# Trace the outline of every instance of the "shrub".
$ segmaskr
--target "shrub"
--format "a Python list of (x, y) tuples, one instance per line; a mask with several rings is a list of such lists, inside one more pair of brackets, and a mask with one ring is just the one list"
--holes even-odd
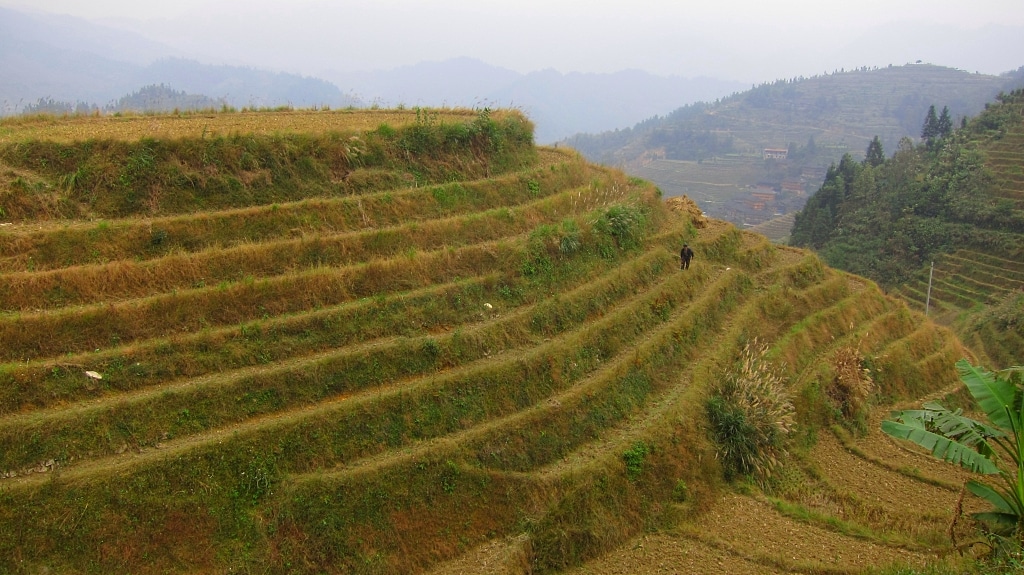
[(847, 418), (852, 418), (858, 415), (863, 410), (874, 387), (874, 383), (867, 369), (863, 367), (863, 358), (858, 350), (852, 347), (844, 347), (838, 350), (834, 358), (835, 375), (828, 389), (828, 395), (838, 410)]
[(606, 233), (614, 238), (618, 247), (622, 249), (634, 249), (642, 244), (649, 222), (648, 216), (642, 208), (626, 205), (616, 205), (607, 209), (595, 226), (599, 232)]
[(679, 503), (685, 502), (689, 497), (689, 488), (687, 484), (683, 479), (678, 479), (674, 487), (672, 493), (672, 499)]
[(645, 459), (650, 452), (649, 448), (644, 442), (640, 441), (635, 443), (632, 447), (623, 454), (623, 458), (627, 473), (627, 477), (632, 481), (636, 481), (642, 473)]
[(751, 475), (762, 481), (769, 478), (786, 450), (786, 442), (794, 427), (794, 406), (785, 388), (781, 370), (766, 359), (768, 346), (755, 340), (746, 345), (733, 369), (728, 372), (713, 392), (706, 405), (711, 437), (717, 447), (716, 456), (722, 464), (727, 481), (742, 475)]

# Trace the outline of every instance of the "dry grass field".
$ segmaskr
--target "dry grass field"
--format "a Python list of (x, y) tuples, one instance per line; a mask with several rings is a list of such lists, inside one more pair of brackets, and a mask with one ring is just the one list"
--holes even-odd
[[(397, 128), (417, 122), (416, 111), (383, 109), (323, 110), (300, 110), (279, 111), (189, 112), (177, 114), (141, 114), (56, 117), (49, 116), (10, 117), (0, 120), (0, 146), (36, 139), (60, 142), (70, 142), (107, 139), (132, 141), (144, 138), (166, 139), (216, 137), (237, 134), (268, 136), (293, 133), (304, 134), (323, 134), (333, 132), (361, 132), (375, 129), (383, 123)], [(476, 112), (469, 109), (430, 109), (429, 114), (441, 122), (463, 122), (474, 117)]]
[[(827, 268), (810, 252), (774, 246), (766, 238), (702, 216), (692, 203), (664, 201), (649, 183), (586, 162), (571, 150), (534, 148), (528, 122), (515, 112), (429, 113), (414, 111), (256, 114), (264, 128), (238, 127), (243, 114), (214, 115), (171, 135), (125, 136), (144, 125), (177, 125), (177, 117), (139, 117), (114, 143), (117, 117), (5, 123), (0, 149), (0, 205), (10, 223), (0, 233), (0, 573), (685, 573), (859, 573), (874, 569), (958, 568), (948, 534), (962, 477), (878, 436), (878, 414), (954, 384), (953, 363), (966, 353), (957, 339), (865, 280)], [(761, 342), (782, 383), (775, 398), (791, 407), (791, 430), (770, 476), (731, 475), (709, 431), (709, 399), (732, 377), (751, 342)], [(851, 354), (872, 379), (871, 393), (856, 407), (837, 400), (841, 359)], [(691, 269), (680, 271), (677, 253), (685, 241), (697, 252)]]

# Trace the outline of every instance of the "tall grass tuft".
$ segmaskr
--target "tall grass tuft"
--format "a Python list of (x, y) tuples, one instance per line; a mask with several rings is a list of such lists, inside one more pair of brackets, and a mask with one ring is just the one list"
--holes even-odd
[(795, 409), (785, 387), (781, 369), (767, 359), (768, 345), (753, 340), (744, 347), (737, 362), (714, 389), (706, 405), (711, 437), (717, 447), (716, 456), (722, 463), (726, 479), (731, 480), (741, 476), (751, 476), (762, 481), (769, 478), (786, 452), (786, 442), (795, 426)]
[(833, 358), (835, 375), (828, 389), (829, 396), (835, 406), (846, 419), (857, 417), (863, 411), (867, 404), (868, 399), (874, 389), (874, 384), (868, 369), (864, 367), (864, 359), (857, 348), (850, 346), (845, 346), (838, 350)]

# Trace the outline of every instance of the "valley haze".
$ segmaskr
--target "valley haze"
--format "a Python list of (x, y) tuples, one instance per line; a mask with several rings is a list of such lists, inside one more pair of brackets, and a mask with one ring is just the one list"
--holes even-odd
[(0, 6), (78, 17), (147, 36), (204, 62), (249, 65), (309, 75), (328, 76), (330, 72), (383, 69), (466, 56), (523, 73), (550, 68), (565, 72), (611, 72), (634, 68), (661, 75), (706, 76), (751, 83), (855, 67), (897, 65), (918, 60), (992, 75), (1018, 67), (1024, 50), (1024, 8), (1015, 0), (984, 0), (968, 3), (913, 0), (841, 2), (727, 0), (713, 3), (684, 3), (644, 0), (629, 3), (569, 0), (508, 2), (449, 0), (428, 3), (406, 0), (324, 2), (320, 0), (282, 2), (226, 0), (143, 3), (114, 0), (83, 2), (71, 0), (2, 0)]
[[(1013, 0), (985, 0), (970, 3), (866, 0), (856, 4), (802, 1), (769, 3), (735, 0), (697, 5), (646, 0), (630, 3), (526, 0), (518, 3), (445, 1), (427, 3), (404, 0), (330, 2), (303, 0), (288, 3), (190, 0), (161, 4), (104, 0), (85, 3), (68, 0), (0, 0), (0, 14), (17, 13), (63, 29), (40, 43), (8, 40), (0, 48), (8, 63), (70, 51), (100, 56), (108, 62), (77, 61), (77, 70), (94, 66), (118, 70), (121, 63), (144, 68), (169, 57), (202, 64), (205, 70), (178, 74), (185, 77), (214, 73), (217, 66), (247, 67), (265, 75), (249, 84), (265, 83), (268, 75), (285, 74), (297, 93), (302, 79), (334, 84), (313, 87), (320, 94), (310, 101), (291, 95), (247, 94), (237, 85), (204, 95), (241, 106), (332, 105), (519, 107), (537, 123), (537, 141), (546, 144), (573, 135), (621, 128), (696, 101), (711, 101), (764, 82), (850, 69), (922, 62), (996, 75), (1020, 67), (1024, 53), (1024, 8)], [(3, 69), (10, 83), (1, 95), (6, 113), (44, 97), (68, 101), (85, 100), (102, 106), (149, 81), (192, 93), (185, 80), (173, 81), (155, 72), (131, 74), (122, 67), (123, 84), (106, 80), (103, 85), (117, 93), (71, 93), (55, 78), (42, 89), (28, 90), (25, 80)]]

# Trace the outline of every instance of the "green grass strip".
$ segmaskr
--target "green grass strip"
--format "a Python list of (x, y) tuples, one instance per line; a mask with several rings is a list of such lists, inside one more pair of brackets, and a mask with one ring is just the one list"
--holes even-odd
[(309, 236), (397, 225), (516, 205), (581, 185), (599, 172), (579, 161), (566, 158), (564, 163), (540, 166), (486, 180), (397, 190), (387, 189), (352, 197), (323, 198), (182, 216), (105, 221), (97, 223), (74, 223), (21, 234), (0, 231), (0, 271), (42, 270), (136, 258), (146, 260), (179, 253), (291, 238), (298, 234)]
[[(549, 300), (452, 335), (387, 340), (315, 356), (299, 361), (284, 361), (260, 368), (190, 380), (123, 398), (113, 396), (103, 404), (92, 404), (82, 409), (58, 410), (46, 416), (39, 414), (0, 420), (0, 468), (12, 469), (50, 459), (68, 463), (87, 454), (111, 454), (122, 445), (149, 446), (170, 439), (323, 400), (340, 393), (350, 393), (372, 386), (450, 368), (484, 358), (488, 348), (508, 349), (533, 343), (537, 337), (558, 335), (602, 314), (621, 297), (632, 296), (635, 289), (645, 289), (672, 267), (670, 255), (657, 250), (601, 281), (585, 284), (564, 297)], [(467, 346), (467, 341), (488, 342), (479, 346)]]

